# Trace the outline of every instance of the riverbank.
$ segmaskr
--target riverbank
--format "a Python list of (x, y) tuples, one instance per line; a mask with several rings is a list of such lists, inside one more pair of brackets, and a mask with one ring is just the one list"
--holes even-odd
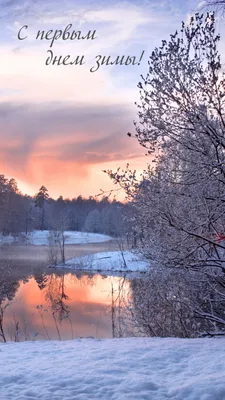
[(64, 265), (59, 264), (56, 268), (65, 268), (75, 270), (85, 271), (110, 272), (122, 272), (120, 273), (129, 272), (146, 272), (149, 268), (149, 261), (145, 259), (137, 252), (125, 251), (112, 251), (96, 253), (91, 254), (80, 257), (76, 257), (67, 261)]

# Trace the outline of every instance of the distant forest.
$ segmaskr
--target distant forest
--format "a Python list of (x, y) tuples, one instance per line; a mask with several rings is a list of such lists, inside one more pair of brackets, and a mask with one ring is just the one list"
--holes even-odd
[(106, 196), (99, 200), (92, 197), (87, 199), (80, 196), (70, 199), (65, 199), (61, 196), (56, 200), (50, 197), (46, 186), (41, 186), (37, 194), (33, 196), (24, 195), (20, 192), (15, 179), (7, 179), (4, 175), (0, 175), (0, 232), (4, 235), (17, 235), (22, 232), (26, 233), (36, 230), (50, 230), (59, 229), (77, 231), (83, 231), (97, 233), (103, 233), (115, 237), (123, 235), (125, 227), (124, 218), (128, 206), (115, 200), (110, 201)]

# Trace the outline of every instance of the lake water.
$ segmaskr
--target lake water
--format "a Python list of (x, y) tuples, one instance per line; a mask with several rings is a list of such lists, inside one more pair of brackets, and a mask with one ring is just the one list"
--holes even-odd
[[(11, 277), (2, 279), (0, 288), (1, 300), (7, 297), (10, 302), (4, 313), (4, 331), (7, 339), (12, 340), (34, 340), (57, 339), (67, 340), (79, 337), (84, 337), (107, 338), (120, 335), (122, 334), (122, 327), (118, 328), (124, 303), (129, 295), (131, 278), (119, 276), (103, 276), (99, 274), (92, 274), (81, 272), (62, 272), (55, 270), (53, 272), (39, 271), (29, 277), (17, 280)], [(6, 304), (8, 300), (4, 300), (3, 304)]]

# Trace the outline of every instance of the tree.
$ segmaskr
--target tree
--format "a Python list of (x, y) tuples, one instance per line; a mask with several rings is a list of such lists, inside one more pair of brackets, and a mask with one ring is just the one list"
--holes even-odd
[(225, 0), (207, 0), (203, 3), (203, 7), (211, 7), (215, 8), (219, 11), (224, 11), (225, 7)]
[(52, 260), (54, 260), (53, 264), (57, 265), (57, 259), (58, 249), (61, 256), (61, 262), (65, 264), (65, 246), (66, 240), (68, 237), (66, 234), (66, 229), (67, 231), (69, 227), (71, 222), (69, 214), (66, 210), (62, 210), (58, 216), (58, 218), (52, 220), (52, 230), (50, 233), (49, 238), (50, 254), (52, 258)]
[(22, 229), (22, 223), (23, 225), (22, 218), (23, 198), (20, 193), (17, 186), (17, 182), (12, 178), (9, 180), (3, 178), (1, 182), (3, 183), (4, 189), (2, 195), (2, 200), (1, 204), (2, 208), (2, 217), (1, 221), (2, 225), (2, 233), (5, 235), (13, 234), (14, 235), (18, 234)]
[[(139, 123), (135, 123), (136, 137), (140, 145), (147, 149), (147, 153), (154, 155), (154, 167), (150, 167), (143, 173), (141, 182), (137, 180), (135, 173), (129, 170), (113, 172), (108, 170), (109, 176), (126, 190), (128, 198), (136, 211), (134, 225), (140, 239), (137, 245), (151, 261), (152, 265), (157, 267), (186, 268), (198, 269), (203, 273), (208, 282), (209, 287), (213, 288), (217, 301), (208, 301), (207, 311), (202, 308), (203, 300), (194, 311), (200, 317), (225, 326), (225, 321), (221, 306), (225, 298), (225, 196), (225, 80), (217, 47), (220, 38), (215, 29), (215, 15), (208, 12), (206, 16), (197, 14), (191, 18), (189, 24), (182, 24), (180, 34), (176, 31), (168, 41), (163, 40), (161, 46), (153, 51), (150, 57), (148, 74), (139, 83), (141, 104), (138, 105)], [(203, 294), (208, 298), (208, 292)]]
[(108, 235), (115, 237), (119, 237), (123, 236), (124, 231), (123, 230), (124, 223), (123, 222), (122, 207), (118, 204), (115, 202), (113, 203), (108, 205), (102, 210), (101, 215), (101, 226), (102, 232), (106, 233)]
[(40, 208), (41, 210), (41, 220), (40, 229), (43, 230), (44, 230), (45, 216), (45, 203), (48, 201), (49, 197), (47, 188), (45, 186), (41, 186), (41, 187), (35, 198), (35, 206)]
[(33, 212), (34, 208), (34, 204), (31, 198), (27, 195), (25, 195), (23, 199), (23, 204), (24, 220), (25, 232), (26, 236), (28, 232), (32, 230), (34, 223), (34, 217)]
[(201, 309), (206, 310), (210, 308), (207, 300), (206, 302), (206, 293), (210, 295), (214, 292), (208, 286), (208, 282), (204, 278), (200, 272), (180, 269), (160, 268), (152, 268), (146, 279), (135, 279), (131, 281), (133, 307), (131, 307), (131, 313), (127, 313), (126, 317), (130, 320), (130, 326), (132, 326), (134, 331), (146, 336), (173, 337), (195, 337), (199, 335), (199, 331), (202, 332), (212, 331), (214, 327), (213, 321), (199, 318), (195, 310)]
[(97, 233), (101, 231), (101, 217), (100, 213), (97, 209), (93, 209), (95, 210), (90, 211), (85, 221), (84, 227), (84, 231), (90, 232)]
[[(224, 159), (225, 141), (224, 132), (225, 128), (224, 99), (225, 79), (221, 72), (221, 65), (217, 47), (219, 37), (215, 32), (215, 21), (214, 14), (207, 14), (205, 19), (197, 14), (186, 28), (183, 23), (180, 37), (176, 31), (169, 42), (163, 41), (162, 46), (154, 51), (150, 59), (149, 73), (144, 80), (144, 87), (139, 83), (142, 104), (139, 112), (140, 126), (136, 124), (137, 138), (140, 144), (148, 149), (149, 154), (158, 151), (159, 155), (156, 159), (157, 164), (154, 174), (151, 178), (155, 187), (154, 192), (155, 199), (160, 196), (160, 205), (157, 212), (164, 216), (164, 221), (171, 232), (176, 231), (179, 241), (198, 243), (197, 250), (199, 260), (199, 244), (204, 250), (207, 258), (210, 247), (223, 248), (222, 244), (217, 244), (212, 235), (224, 230), (224, 221), (217, 217), (224, 213), (224, 192), (225, 174)], [(152, 193), (151, 186), (147, 185), (144, 192)]]

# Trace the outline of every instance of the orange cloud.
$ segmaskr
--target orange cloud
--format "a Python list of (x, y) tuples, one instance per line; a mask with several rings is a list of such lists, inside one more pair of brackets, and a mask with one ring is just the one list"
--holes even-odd
[(136, 140), (129, 139), (126, 135), (131, 119), (132, 112), (126, 107), (113, 106), (109, 109), (98, 105), (92, 106), (88, 108), (71, 104), (37, 106), (21, 104), (0, 103), (0, 114), (4, 116), (0, 138), (2, 145), (0, 151), (1, 160), (0, 164), (1, 172), (8, 176), (13, 177), (21, 182), (21, 190), (33, 195), (42, 184), (48, 187), (50, 195), (54, 197), (61, 195), (65, 197), (74, 197), (80, 194), (86, 196), (98, 194), (100, 189), (107, 190), (112, 189), (112, 184), (101, 170), (109, 168), (115, 169), (119, 166), (123, 167), (130, 161), (135, 169), (142, 159), (144, 169), (145, 161), (143, 157), (144, 151), (138, 144)]

